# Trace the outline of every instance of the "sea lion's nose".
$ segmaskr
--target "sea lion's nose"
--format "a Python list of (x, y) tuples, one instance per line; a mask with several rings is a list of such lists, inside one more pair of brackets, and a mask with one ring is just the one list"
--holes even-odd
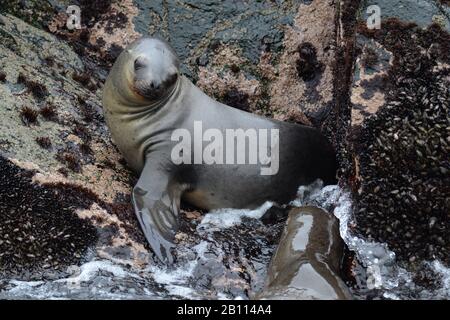
[(134, 69), (137, 71), (145, 67), (146, 64), (145, 63), (144, 59), (140, 57), (139, 56), (136, 60), (135, 58), (134, 65)]
[(159, 83), (156, 81), (151, 81), (150, 85), (151, 89), (153, 89), (158, 90), (160, 87), (160, 83)]

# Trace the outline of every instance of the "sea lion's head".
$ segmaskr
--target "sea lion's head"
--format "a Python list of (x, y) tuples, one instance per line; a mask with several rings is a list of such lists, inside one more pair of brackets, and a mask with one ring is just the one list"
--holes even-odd
[(134, 46), (129, 49), (129, 53), (132, 57), (129, 68), (130, 67), (134, 75), (133, 84), (134, 91), (139, 95), (151, 101), (158, 100), (165, 96), (173, 90), (179, 75), (179, 61), (177, 56), (171, 46), (163, 40), (156, 38), (142, 38), (136, 42)]
[(179, 67), (180, 63), (178, 58), (173, 48), (165, 41), (159, 38), (145, 37), (135, 41), (127, 47), (118, 59), (115, 65), (120, 76), (113, 77), (113, 81), (117, 81), (122, 83), (116, 83), (115, 87), (120, 90), (119, 94), (129, 103), (146, 104), (146, 105), (156, 103), (171, 94), (175, 88), (180, 75)]

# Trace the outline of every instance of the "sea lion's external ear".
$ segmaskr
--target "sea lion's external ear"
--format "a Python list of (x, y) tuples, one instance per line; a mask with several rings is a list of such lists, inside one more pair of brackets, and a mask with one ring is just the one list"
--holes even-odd
[(178, 228), (178, 218), (180, 199), (180, 192), (177, 184), (172, 182), (168, 173), (152, 161), (146, 161), (146, 163), (139, 180), (133, 191), (132, 198), (136, 215), (146, 238), (157, 257), (163, 262), (173, 264), (173, 257), (170, 249), (174, 246), (173, 241)]

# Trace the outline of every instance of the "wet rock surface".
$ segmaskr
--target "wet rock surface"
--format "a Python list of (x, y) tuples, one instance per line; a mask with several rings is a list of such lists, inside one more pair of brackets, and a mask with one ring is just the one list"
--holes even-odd
[[(428, 26), (435, 22), (448, 31), (450, 30), (450, 9), (447, 1), (433, 0), (378, 0), (373, 2), (367, 1), (363, 1), (364, 8), (374, 4), (380, 7), (383, 18), (396, 18), (406, 22), (412, 22), (423, 28)], [(363, 20), (368, 17), (367, 12), (363, 12)]]
[(317, 207), (302, 206), (289, 211), (288, 218), (277, 248), (271, 261), (269, 268), (265, 287), (258, 296), (259, 299), (290, 300), (337, 300), (352, 299), (352, 295), (340, 276), (341, 262), (343, 255), (344, 243), (339, 233), (339, 221), (331, 214)]

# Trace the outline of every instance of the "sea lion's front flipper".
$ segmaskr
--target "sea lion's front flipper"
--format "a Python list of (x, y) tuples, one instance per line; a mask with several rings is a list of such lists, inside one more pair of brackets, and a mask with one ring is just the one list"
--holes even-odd
[(154, 252), (160, 260), (164, 262), (173, 263), (173, 257), (170, 250), (174, 246), (173, 241), (178, 228), (178, 217), (180, 202), (180, 192), (179, 185), (172, 180), (168, 172), (164, 170), (150, 161), (147, 161), (138, 182), (133, 191), (132, 198), (136, 215), (147, 240)]

